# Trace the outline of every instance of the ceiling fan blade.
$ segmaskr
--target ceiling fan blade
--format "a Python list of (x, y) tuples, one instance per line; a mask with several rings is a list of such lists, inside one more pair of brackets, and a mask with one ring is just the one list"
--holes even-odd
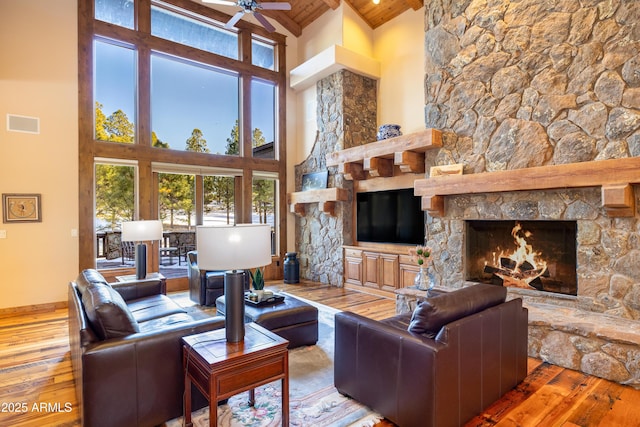
[(237, 12), (225, 25), (225, 28), (229, 29), (234, 27), (237, 22), (242, 18), (245, 13), (243, 9), (242, 11)]
[(270, 32), (274, 32), (275, 31), (275, 27), (269, 23), (265, 17), (258, 12), (253, 12), (253, 14), (258, 21), (263, 25), (266, 30)]
[(222, 5), (231, 6), (237, 6), (237, 1), (225, 0), (202, 0), (204, 4), (205, 3), (218, 4)]
[(263, 3), (259, 3), (260, 8), (264, 10), (291, 10), (291, 6), (290, 3), (282, 2), (261, 2)]

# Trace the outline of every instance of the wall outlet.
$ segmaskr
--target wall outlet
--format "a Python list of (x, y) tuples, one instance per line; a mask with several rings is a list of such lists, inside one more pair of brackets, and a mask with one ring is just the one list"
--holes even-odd
[(5, 239), (7, 238), (7, 234), (6, 230), (0, 230), (0, 239)]
[(71, 237), (78, 237), (78, 229), (74, 229), (76, 228), (72, 229), (71, 230)]

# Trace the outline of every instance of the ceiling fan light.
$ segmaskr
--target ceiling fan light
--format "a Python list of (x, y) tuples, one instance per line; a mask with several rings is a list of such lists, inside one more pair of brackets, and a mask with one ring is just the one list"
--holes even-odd
[(380, 0), (372, 0), (373, 4), (378, 5), (380, 2)]

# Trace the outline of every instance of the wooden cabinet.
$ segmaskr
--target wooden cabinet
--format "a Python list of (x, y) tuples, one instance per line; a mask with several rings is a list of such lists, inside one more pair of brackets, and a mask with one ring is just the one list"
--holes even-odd
[(408, 286), (413, 286), (414, 277), (418, 270), (418, 266), (410, 265), (411, 261), (409, 255), (403, 255), (407, 251), (406, 247), (401, 246), (396, 250), (380, 250), (365, 248), (344, 246), (345, 284), (352, 285), (389, 296), (393, 296), (396, 289)]

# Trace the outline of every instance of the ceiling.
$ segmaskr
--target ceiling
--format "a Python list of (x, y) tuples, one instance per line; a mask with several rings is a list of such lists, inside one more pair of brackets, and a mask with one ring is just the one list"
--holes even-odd
[[(291, 11), (280, 11), (262, 10), (262, 14), (276, 21), (295, 36), (300, 36), (304, 28), (328, 11), (339, 7), (342, 1), (348, 5), (373, 29), (378, 27), (410, 9), (417, 10), (423, 7), (423, 0), (381, 0), (378, 5), (373, 4), (372, 0), (288, 0), (291, 5)], [(283, 2), (287, 0), (268, 0)]]

